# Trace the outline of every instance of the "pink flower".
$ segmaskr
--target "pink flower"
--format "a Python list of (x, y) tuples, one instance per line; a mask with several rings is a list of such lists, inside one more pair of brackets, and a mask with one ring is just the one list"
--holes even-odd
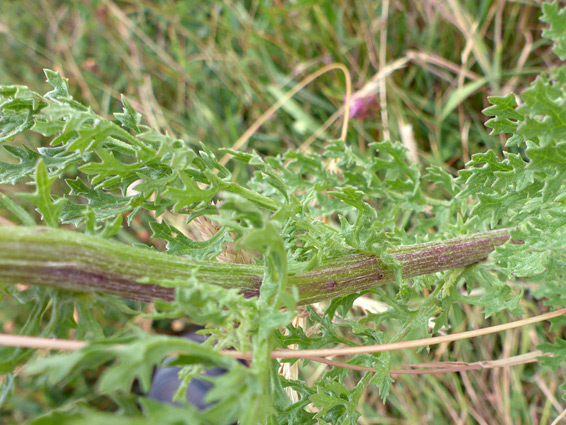
[[(362, 97), (358, 96), (354, 93), (351, 99), (350, 108), (350, 112), (349, 117), (352, 119), (358, 119), (362, 121), (368, 118), (376, 113), (379, 108), (379, 104), (378, 100), (374, 95), (370, 96)], [(344, 102), (346, 99), (344, 97)]]

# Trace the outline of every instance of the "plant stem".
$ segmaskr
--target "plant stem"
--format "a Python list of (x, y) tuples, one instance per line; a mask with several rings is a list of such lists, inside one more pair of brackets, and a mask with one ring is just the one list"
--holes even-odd
[[(190, 285), (192, 279), (228, 288), (238, 288), (247, 296), (258, 296), (264, 270), (261, 266), (210, 262), (199, 262), (158, 252), (154, 250), (128, 246), (123, 244), (66, 230), (37, 227), (16, 227), (0, 227), (0, 283), (14, 284), (19, 283), (56, 287), (73, 291), (107, 293), (143, 301), (158, 299), (170, 301), (174, 299), (174, 288), (185, 284)], [(299, 304), (307, 304), (353, 293), (395, 281), (394, 270), (375, 255), (356, 254), (340, 257), (302, 274), (290, 275), (288, 284), (297, 286), (300, 294)], [(403, 277), (408, 278), (466, 266), (485, 260), (494, 249), (509, 240), (509, 229), (503, 229), (475, 234), (457, 239), (420, 244), (392, 249), (388, 253), (400, 263)]]
[[(509, 238), (509, 229), (504, 229), (480, 233), (456, 239), (407, 246), (391, 249), (388, 253), (401, 264), (402, 278), (409, 278), (451, 269), (463, 267), (486, 260), (488, 256), (496, 247), (504, 244)], [(384, 264), (382, 260), (375, 256), (359, 254), (344, 257), (337, 260), (335, 264), (323, 266), (317, 269), (298, 276), (290, 277), (290, 284), (296, 284), (299, 288), (301, 304), (307, 304), (330, 298), (338, 297), (365, 290), (378, 285), (395, 282), (394, 270)], [(518, 241), (511, 241), (517, 243), (522, 243)]]
[(250, 295), (255, 295), (261, 283), (262, 267), (248, 265), (198, 262), (158, 252), (152, 249), (134, 247), (100, 238), (69, 231), (42, 227), (0, 227), (0, 283), (18, 283), (51, 286), (73, 291), (110, 293), (142, 301), (150, 301), (154, 299), (174, 300), (174, 290), (171, 286), (179, 286), (180, 280), (189, 283), (193, 277), (206, 282), (228, 288), (237, 288)]

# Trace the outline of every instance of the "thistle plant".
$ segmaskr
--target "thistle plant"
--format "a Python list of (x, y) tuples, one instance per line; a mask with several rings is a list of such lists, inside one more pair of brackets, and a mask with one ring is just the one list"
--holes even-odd
[[(452, 312), (466, 304), (482, 307), (486, 318), (504, 310), (521, 315), (524, 292), (512, 284), (527, 279), (541, 284), (531, 295), (554, 308), (562, 305), (566, 239), (566, 67), (539, 76), (525, 92), (488, 98), (491, 106), (484, 110), (492, 134), (506, 136), (506, 151), (500, 156), (492, 150), (475, 154), (457, 177), (437, 165), (420, 171), (399, 142), (383, 141), (370, 144), (365, 154), (353, 148), (347, 139), (326, 141), (322, 152), (308, 153), (291, 150), (277, 157), (226, 149), (216, 153), (201, 143), (178, 139), (151, 129), (124, 96), (123, 109), (108, 120), (71, 97), (68, 81), (55, 71), (44, 71), (52, 90), (42, 95), (24, 86), (0, 86), (0, 143), (11, 160), (0, 163), (1, 204), (5, 225), (0, 228), (0, 279), (5, 294), (30, 307), (26, 325), (16, 331), (21, 336), (80, 340), (77, 351), (39, 356), (31, 349), (4, 346), (0, 359), (0, 369), (6, 376), (1, 402), (9, 393), (17, 371), (25, 364), (25, 373), (49, 386), (71, 381), (91, 369), (106, 367), (96, 386), (97, 395), (113, 400), (115, 413), (100, 411), (82, 399), (32, 420), (31, 424), (98, 423), (159, 423), (357, 423), (359, 398), (368, 386), (377, 386), (384, 400), (393, 384), (391, 352), (363, 351), (364, 346), (430, 338), (441, 330), (449, 333), (458, 325)], [(188, 384), (203, 368), (223, 367), (228, 373), (209, 379), (215, 385), (206, 398), (213, 406), (201, 412), (191, 405), (169, 406), (130, 392), (135, 379), (143, 395), (149, 391), (152, 369), (170, 355), (176, 355), (175, 365), (184, 365), (179, 400)], [(133, 326), (108, 335), (98, 321), (100, 312), (110, 309), (125, 317), (145, 315), (153, 319), (185, 319), (205, 327), (202, 332), (210, 336), (204, 344), (150, 333)], [(329, 362), (332, 367), (313, 384), (279, 375), (279, 350), (286, 350), (289, 363)], [(555, 41), (555, 54), (566, 59), (565, 12), (555, 3), (543, 6), (543, 21), (550, 25), (545, 35)], [(542, 343), (541, 364), (557, 368), (566, 357), (565, 340)], [(386, 305), (385, 311), (358, 318), (349, 313), (359, 297), (375, 298)], [(341, 363), (303, 350), (330, 349), (339, 345), (360, 349)], [(307, 333), (294, 319), (302, 307), (316, 332)], [(361, 373), (355, 388), (347, 388), (343, 380), (351, 373)], [(145, 245), (133, 236), (138, 228), (152, 231)], [(379, 331), (386, 320), (399, 330), (393, 337)], [(40, 135), (40, 146), (24, 141), (29, 133)], [(217, 157), (229, 153), (231, 160), (224, 166)], [(155, 310), (143, 313), (144, 303), (152, 302)], [(236, 361), (237, 357), (251, 359), (248, 366)], [(290, 347), (302, 350), (295, 358)], [(17, 193), (5, 189), (14, 184)]]

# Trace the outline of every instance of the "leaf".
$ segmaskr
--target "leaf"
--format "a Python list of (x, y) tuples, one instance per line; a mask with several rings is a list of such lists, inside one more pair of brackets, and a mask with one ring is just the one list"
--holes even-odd
[(42, 159), (52, 175), (59, 175), (78, 159), (78, 155), (74, 153), (68, 153), (60, 148), (38, 148), (37, 152), (33, 151), (26, 147), (21, 147), (9, 145), (3, 145), (4, 149), (12, 156), (19, 160), (19, 164), (13, 164), (0, 162), (0, 184), (14, 184), (22, 179), (35, 173), (38, 160)]
[(442, 109), (438, 117), (439, 121), (443, 121), (447, 116), (465, 100), (471, 95), (482, 87), (489, 82), (487, 78), (481, 78), (474, 81), (468, 83), (452, 91), (446, 100)]
[(45, 97), (57, 99), (69, 100), (71, 97), (69, 90), (68, 84), (68, 80), (61, 77), (60, 73), (47, 69), (44, 70), (47, 81), (54, 89), (44, 95)]
[(462, 198), (479, 193), (486, 194), (496, 192), (493, 186), (497, 180), (497, 173), (507, 172), (513, 169), (504, 162), (500, 162), (493, 151), (491, 150), (484, 153), (473, 154), (471, 159), (466, 165), (466, 169), (460, 170), (459, 176), (456, 180), (457, 183), (463, 184), (463, 188), (457, 195), (458, 198)]
[[(31, 306), (29, 315), (25, 319), (25, 324), (18, 331), (18, 335), (49, 337), (62, 337), (69, 332), (68, 324), (73, 312), (70, 298), (68, 295), (56, 290), (49, 288), (36, 287), (26, 291), (23, 295), (14, 290), (14, 297), (21, 303), (27, 303)], [(27, 362), (34, 354), (33, 350), (16, 347), (0, 347), (0, 374), (6, 374), (14, 372), (15, 368)], [(47, 324), (44, 320), (46, 315), (52, 316)]]
[(392, 359), (390, 353), (382, 353), (378, 357), (378, 359), (374, 361), (372, 367), (375, 367), (376, 372), (371, 378), (371, 384), (377, 386), (381, 397), (383, 402), (385, 402), (389, 394), (391, 385), (394, 381), (390, 376), (392, 364), (391, 363)]
[(86, 296), (77, 296), (75, 307), (78, 317), (78, 323), (76, 337), (81, 340), (89, 339), (101, 340), (105, 337), (103, 329), (101, 325), (93, 313), (92, 306), (92, 297), (88, 295)]
[(553, 343), (548, 342), (544, 343), (538, 345), (536, 348), (546, 353), (552, 354), (552, 356), (544, 356), (538, 358), (542, 365), (551, 367), (553, 370), (557, 370), (560, 365), (566, 361), (566, 340), (560, 338), (556, 338)]
[(514, 133), (523, 118), (523, 115), (516, 111), (517, 105), (516, 99), (514, 93), (510, 93), (505, 96), (489, 96), (488, 100), (493, 106), (486, 108), (482, 111), (484, 115), (495, 117), (485, 122), (486, 126), (492, 129), (490, 135), (496, 135), (504, 133)]
[(3, 381), (0, 385), (0, 407), (4, 406), (8, 397), (14, 392), (15, 385), (14, 374), (9, 373), (4, 375)]
[(550, 83), (543, 74), (535, 80), (534, 84), (523, 92), (521, 96), (524, 103), (517, 111), (524, 114), (525, 118), (516, 131), (527, 139), (535, 140), (537, 138), (541, 139), (545, 145), (546, 144), (566, 138), (566, 108), (563, 107), (564, 103), (561, 90)]
[[(186, 425), (198, 425), (207, 423), (196, 410), (196, 408), (190, 405), (178, 406), (171, 405), (146, 398), (139, 398), (139, 403), (142, 407), (143, 413), (118, 415), (114, 412), (108, 412), (98, 411), (80, 402), (74, 403), (71, 409), (67, 409), (55, 410), (32, 420), (28, 425), (106, 425), (110, 424), (117, 425), (151, 425), (156, 423)], [(219, 425), (224, 422), (218, 421)]]
[[(90, 188), (78, 177), (74, 180), (68, 179), (65, 181), (71, 190), (69, 196), (76, 196), (82, 198), (88, 202), (88, 205), (94, 213), (97, 221), (106, 221), (131, 210), (132, 208), (130, 204), (131, 200), (129, 197), (123, 197)], [(77, 204), (68, 202), (62, 212), (61, 221), (68, 222), (79, 224), (83, 222), (86, 209), (84, 203)]]
[(484, 314), (487, 319), (494, 314), (504, 310), (508, 310), (513, 314), (520, 314), (524, 312), (520, 305), (523, 298), (523, 294), (522, 291), (516, 294), (511, 294), (511, 288), (507, 285), (494, 284), (490, 286), (485, 294), (480, 297), (469, 297), (461, 296), (461, 300), (470, 304), (484, 307)]
[(83, 173), (94, 175), (90, 180), (92, 185), (96, 187), (99, 185), (109, 185), (109, 182), (113, 182), (115, 177), (119, 177), (121, 182), (128, 177), (136, 170), (140, 168), (141, 164), (138, 163), (126, 164), (116, 159), (115, 154), (107, 149), (95, 149), (94, 151), (101, 161), (102, 162), (94, 162), (92, 161), (80, 167), (80, 169)]
[(163, 194), (164, 197), (174, 202), (173, 208), (177, 211), (182, 208), (188, 208), (199, 202), (203, 201), (207, 203), (211, 201), (214, 196), (220, 191), (219, 187), (213, 185), (208, 189), (200, 189), (191, 177), (184, 172), (180, 172), (180, 178), (184, 186), (183, 188), (169, 187), (167, 189)]
[(457, 189), (453, 176), (451, 175), (442, 168), (434, 165), (427, 168), (427, 174), (423, 176), (423, 181), (430, 181), (435, 185), (442, 188), (447, 191), (451, 195), (456, 195)]
[(77, 373), (106, 363), (110, 360), (114, 360), (114, 364), (104, 372), (99, 383), (99, 388), (102, 393), (113, 394), (120, 392), (128, 393), (134, 378), (139, 379), (144, 393), (149, 390), (154, 366), (161, 363), (171, 352), (184, 352), (183, 359), (187, 362), (204, 362), (205, 366), (221, 367), (229, 369), (240, 365), (234, 360), (216, 353), (210, 348), (184, 338), (174, 338), (151, 335), (140, 335), (139, 337), (113, 341), (109, 340), (99, 343), (92, 343), (78, 351), (34, 360), (26, 369), (27, 374), (45, 374), (50, 383), (54, 384), (60, 382), (72, 373)]
[(543, 202), (552, 201), (562, 193), (560, 189), (564, 183), (566, 176), (566, 141), (552, 145), (541, 147), (529, 146), (526, 153), (531, 161), (526, 168), (531, 171), (541, 171), (546, 173), (542, 194), (543, 196)]
[(251, 230), (243, 237), (237, 241), (237, 247), (243, 247), (260, 250), (265, 256), (266, 263), (264, 279), (260, 289), (260, 297), (263, 302), (276, 306), (278, 302), (284, 294), (283, 293), (286, 289), (288, 269), (286, 250), (282, 239), (275, 225), (268, 221), (263, 228)]
[(566, 60), (566, 8), (559, 9), (559, 1), (555, 1), (551, 3), (543, 3), (542, 8), (543, 14), (540, 20), (550, 24), (550, 27), (546, 29), (542, 32), (543, 37), (550, 38), (554, 43), (554, 52), (561, 60)]
[(6, 195), (0, 192), (0, 205), (6, 208), (12, 212), (18, 219), (22, 224), (27, 226), (31, 226), (35, 225), (35, 220), (19, 205)]
[(120, 122), (124, 126), (132, 130), (137, 133), (141, 132), (139, 126), (142, 116), (133, 108), (124, 95), (122, 95), (121, 99), (123, 107), (123, 112), (119, 113), (114, 113), (114, 115)]
[(367, 202), (364, 202), (365, 195), (363, 191), (358, 190), (353, 187), (341, 187), (336, 190), (327, 192), (331, 195), (354, 207), (362, 213), (368, 215), (368, 219), (375, 218), (376, 214), (375, 209), (370, 206)]
[[(85, 118), (90, 120), (90, 117), (79, 117), (79, 123), (73, 123), (72, 117), (65, 129), (66, 132), (70, 132), (73, 127), (78, 128), (75, 135), (69, 140), (66, 146), (67, 150), (72, 151), (79, 151), (82, 155), (87, 151), (91, 151), (96, 147), (108, 141), (111, 135), (112, 127), (111, 123), (100, 120), (95, 120), (93, 124), (86, 124), (81, 121)], [(52, 144), (56, 144), (60, 141), (56, 139)]]
[(40, 100), (40, 96), (35, 93), (30, 91), (27, 87), (19, 86), (4, 86), (0, 92), (0, 143), (6, 142), (11, 140), (17, 135), (33, 127), (38, 113), (45, 103)]
[(325, 422), (318, 423), (345, 423), (356, 424), (360, 414), (355, 410), (357, 406), (351, 399), (352, 396), (346, 386), (334, 380), (328, 380), (325, 382), (321, 382), (317, 387), (317, 392), (309, 397), (315, 407), (319, 410), (314, 418), (324, 419)]
[(34, 203), (42, 215), (43, 220), (51, 227), (58, 227), (58, 221), (66, 200), (65, 198), (60, 198), (53, 200), (51, 196), (51, 187), (56, 178), (48, 176), (48, 172), (43, 160), (39, 160), (36, 168), (35, 183), (36, 189), (33, 194), (25, 193), (20, 193), (19, 196), (27, 199)]
[(19, 159), (19, 164), (13, 164), (0, 162), (0, 184), (14, 184), (21, 179), (30, 175), (35, 172), (40, 155), (26, 147), (21, 148), (9, 145), (5, 145), (4, 148), (13, 156)]
[[(315, 132), (319, 129), (321, 124), (315, 121), (310, 114), (305, 111), (299, 104), (299, 103), (292, 99), (287, 99), (281, 107), (284, 110), (294, 118), (293, 127), (296, 132), (302, 135), (310, 133), (311, 134)], [(281, 99), (285, 96), (285, 92), (278, 87), (270, 85), (266, 88), (270, 94), (279, 101)]]
[(220, 229), (211, 237), (205, 241), (196, 241), (191, 239), (186, 236), (179, 230), (174, 227), (170, 226), (164, 221), (160, 223), (156, 222), (149, 223), (155, 237), (167, 241), (167, 252), (173, 255), (189, 255), (191, 258), (199, 260), (209, 260), (217, 256), (222, 250), (224, 243), (232, 241), (225, 229)]
[(489, 223), (492, 228), (496, 227), (501, 219), (509, 216), (510, 211), (512, 211), (517, 207), (523, 206), (524, 200), (524, 194), (517, 192), (508, 192), (504, 194), (500, 193), (486, 194), (478, 194), (479, 203), (473, 207), (470, 214), (476, 216), (482, 217), (487, 220), (489, 218)]

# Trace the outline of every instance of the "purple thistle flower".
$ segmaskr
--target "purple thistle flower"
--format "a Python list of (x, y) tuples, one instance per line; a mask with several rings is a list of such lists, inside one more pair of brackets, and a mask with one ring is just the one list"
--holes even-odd
[[(350, 106), (350, 112), (349, 117), (352, 119), (358, 119), (362, 121), (368, 118), (376, 113), (379, 108), (379, 103), (377, 97), (372, 95), (364, 97), (357, 96), (355, 92), (352, 96)], [(344, 102), (346, 99), (344, 96)]]

